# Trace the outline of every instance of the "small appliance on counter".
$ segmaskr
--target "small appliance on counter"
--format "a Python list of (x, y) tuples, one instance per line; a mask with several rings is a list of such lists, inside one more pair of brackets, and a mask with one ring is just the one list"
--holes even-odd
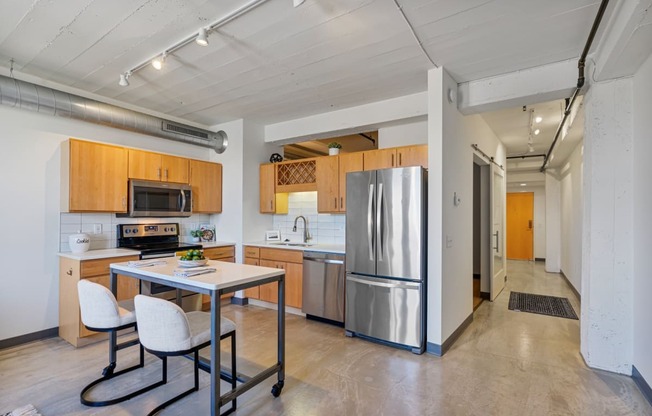
[[(174, 257), (177, 252), (204, 248), (199, 244), (191, 244), (179, 242), (179, 223), (162, 223), (160, 224), (121, 224), (117, 226), (117, 247), (136, 250), (140, 251), (140, 260)], [(140, 280), (141, 286), (140, 290), (142, 294), (170, 300), (175, 300), (177, 296), (177, 289), (161, 284)], [(182, 306), (185, 311), (200, 310), (202, 305), (201, 295), (196, 293), (181, 290)]]

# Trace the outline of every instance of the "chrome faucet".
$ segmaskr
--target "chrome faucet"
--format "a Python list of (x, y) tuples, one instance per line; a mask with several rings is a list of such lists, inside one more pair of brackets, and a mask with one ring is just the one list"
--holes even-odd
[(312, 239), (312, 237), (308, 229), (308, 221), (305, 217), (300, 215), (296, 217), (294, 221), (293, 232), (297, 232), (297, 222), (299, 219), (303, 219), (304, 223), (304, 229), (303, 242), (307, 244), (308, 240)]

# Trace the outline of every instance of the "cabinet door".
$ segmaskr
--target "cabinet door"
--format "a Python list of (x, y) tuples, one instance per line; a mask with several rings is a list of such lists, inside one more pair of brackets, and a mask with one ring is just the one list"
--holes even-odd
[(128, 167), (128, 174), (130, 179), (137, 179), (158, 181), (162, 180), (161, 159), (161, 155), (156, 153), (131, 149), (128, 150), (129, 157)]
[(302, 291), (303, 269), (303, 265), (294, 263), (285, 263), (286, 276), (285, 277), (285, 291), (286, 305), (301, 309), (302, 305)]
[(167, 155), (161, 155), (161, 162), (162, 180), (166, 182), (182, 183), (186, 184), (189, 183), (189, 159)]
[(396, 167), (396, 152), (395, 148), (389, 148), (385, 149), (381, 149), (363, 152), (363, 162), (365, 171), (372, 170), (390, 168)]
[(211, 260), (215, 260), (226, 261), (227, 258), (233, 258), (235, 255), (235, 246), (226, 246), (224, 247), (217, 247), (207, 248), (203, 249), (203, 253), (205, 257)]
[(127, 212), (127, 189), (128, 185), (127, 172), (127, 150), (122, 148), (89, 142), (70, 140), (69, 157), (69, 211), (74, 212)]
[(194, 160), (190, 160), (190, 174), (189, 181), (193, 194), (193, 212), (200, 213), (222, 213), (222, 165), (220, 164)]
[[(259, 299), (260, 297), (259, 290), (259, 286), (255, 286), (247, 289), (245, 289), (244, 293), (245, 297), (255, 299)], [(259, 259), (255, 258), (245, 258), (244, 262), (245, 264), (258, 266), (260, 262)]]
[(325, 156), (316, 159), (316, 178), (318, 197), (317, 212), (339, 212), (339, 175), (338, 177), (339, 167), (338, 156)]
[[(259, 299), (265, 301), (273, 303), (278, 303), (278, 285), (277, 281), (259, 286)], [(284, 268), (282, 267), (278, 267), (285, 264), (270, 260), (260, 260), (260, 266), (274, 268)]]
[(275, 166), (272, 164), (261, 164), (259, 173), (260, 177), (260, 213), (275, 213), (276, 209), (275, 192)]
[(356, 152), (354, 153), (340, 154), (339, 159), (339, 212), (346, 212), (346, 174), (349, 172), (363, 171), (363, 152)]
[(404, 167), (413, 166), (423, 166), (424, 168), (428, 168), (428, 145), (417, 145), (413, 146), (400, 147), (396, 149), (398, 161), (398, 166)]

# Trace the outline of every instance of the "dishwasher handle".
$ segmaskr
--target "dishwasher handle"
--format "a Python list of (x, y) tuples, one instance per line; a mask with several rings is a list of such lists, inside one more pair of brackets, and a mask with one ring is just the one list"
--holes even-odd
[(343, 265), (345, 261), (340, 260), (326, 259), (313, 258), (309, 257), (304, 257), (304, 261), (308, 261), (320, 263), (334, 264)]

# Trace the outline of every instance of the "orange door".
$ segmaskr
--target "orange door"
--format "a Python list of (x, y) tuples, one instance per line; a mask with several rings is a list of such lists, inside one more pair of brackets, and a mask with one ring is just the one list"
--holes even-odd
[(507, 210), (506, 214), (507, 220), (507, 238), (506, 242), (507, 246), (507, 259), (534, 260), (533, 249), (533, 209), (534, 193), (507, 193)]

